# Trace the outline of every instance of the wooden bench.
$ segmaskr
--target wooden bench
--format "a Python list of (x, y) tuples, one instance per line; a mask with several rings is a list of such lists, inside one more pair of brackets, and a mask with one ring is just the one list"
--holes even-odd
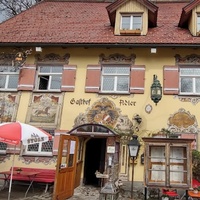
[[(32, 168), (19, 167), (15, 167), (14, 166), (13, 171), (18, 171), (18, 169), (21, 169), (22, 171), (31, 172), (35, 172), (39, 173), (34, 177), (34, 183), (46, 184), (45, 190), (45, 194), (46, 193), (49, 187), (49, 185), (53, 185), (54, 184), (55, 174), (56, 170), (54, 169), (48, 169)], [(20, 176), (20, 174), (18, 174), (14, 173), (12, 179), (14, 181), (30, 181), (30, 178), (26, 176)]]

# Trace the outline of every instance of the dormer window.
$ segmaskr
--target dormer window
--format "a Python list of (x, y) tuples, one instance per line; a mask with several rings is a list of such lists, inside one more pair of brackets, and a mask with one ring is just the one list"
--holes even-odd
[(200, 14), (197, 14), (197, 34), (198, 32), (197, 37), (200, 33)]
[(140, 14), (122, 14), (121, 17), (121, 21), (120, 34), (139, 34), (139, 35), (141, 34), (142, 26), (142, 15)]

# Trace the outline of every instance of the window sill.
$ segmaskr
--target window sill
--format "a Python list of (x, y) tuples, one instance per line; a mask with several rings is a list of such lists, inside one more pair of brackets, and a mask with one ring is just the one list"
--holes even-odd
[(120, 34), (123, 35), (141, 35), (141, 30), (120, 30)]

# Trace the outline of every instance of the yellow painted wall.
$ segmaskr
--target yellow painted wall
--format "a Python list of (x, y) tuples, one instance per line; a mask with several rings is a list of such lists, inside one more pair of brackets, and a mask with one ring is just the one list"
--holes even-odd
[[(152, 54), (150, 48), (97, 48), (56, 48), (44, 47), (42, 54), (55, 53), (62, 55), (68, 53), (70, 54), (69, 63), (71, 65), (77, 65), (77, 70), (75, 86), (75, 92), (66, 92), (64, 96), (63, 107), (62, 109), (60, 126), (55, 128), (59, 130), (72, 130), (74, 123), (74, 119), (81, 113), (85, 113), (89, 106), (85, 105), (71, 104), (71, 100), (87, 99), (91, 99), (90, 107), (91, 105), (102, 97), (108, 97), (121, 111), (121, 115), (128, 115), (130, 120), (135, 114), (139, 114), (142, 118), (142, 122), (140, 130), (154, 131), (155, 132), (167, 127), (168, 118), (182, 107), (187, 111), (196, 116), (197, 123), (200, 124), (199, 112), (200, 108), (200, 102), (195, 105), (190, 102), (182, 102), (177, 98), (172, 95), (163, 95), (162, 99), (157, 106), (150, 100), (150, 88), (153, 81), (153, 76), (155, 73), (163, 86), (163, 65), (175, 65), (175, 55), (180, 53), (181, 57), (188, 55), (195, 54), (200, 55), (200, 50), (189, 48), (157, 48), (157, 53)], [(146, 65), (145, 78), (145, 94), (125, 95), (116, 95), (118, 98), (113, 98), (109, 95), (99, 95), (92, 93), (85, 93), (84, 89), (86, 73), (86, 68), (88, 64), (99, 64), (99, 55), (103, 53), (107, 56), (115, 53), (119, 53), (128, 56), (132, 54), (136, 54), (135, 65)], [(17, 121), (24, 122), (26, 121), (26, 116), (31, 96), (31, 92), (23, 92), (22, 90), (17, 116)], [(143, 181), (143, 165), (140, 164), (140, 160), (138, 158), (138, 163), (135, 167), (135, 176), (134, 180), (139, 181)], [(119, 100), (128, 100), (137, 102), (135, 106), (120, 106)], [(0, 169), (10, 169), (12, 159), (5, 162), (0, 163)], [(52, 163), (48, 166), (41, 163), (36, 163), (30, 166), (33, 167), (42, 167), (40, 168), (54, 167), (56, 163)], [(33, 47), (33, 52), (28, 58), (27, 63), (34, 64), (34, 56), (36, 53)], [(153, 109), (151, 113), (149, 114), (145, 112), (145, 106), (148, 104), (152, 105)], [(15, 164), (17, 166), (28, 166), (18, 160), (16, 155)], [(140, 154), (143, 153), (141, 146)], [(6, 50), (1, 48), (0, 52)], [(198, 144), (198, 148), (200, 151), (200, 147)], [(131, 177), (131, 170), (130, 175)]]

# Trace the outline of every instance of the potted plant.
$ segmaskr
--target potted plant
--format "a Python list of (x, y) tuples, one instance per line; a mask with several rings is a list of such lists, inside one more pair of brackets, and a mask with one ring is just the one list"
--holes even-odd
[(161, 196), (162, 200), (169, 200), (169, 195), (165, 194), (164, 194)]
[(193, 189), (193, 193), (197, 194), (198, 192), (198, 187), (194, 187)]

